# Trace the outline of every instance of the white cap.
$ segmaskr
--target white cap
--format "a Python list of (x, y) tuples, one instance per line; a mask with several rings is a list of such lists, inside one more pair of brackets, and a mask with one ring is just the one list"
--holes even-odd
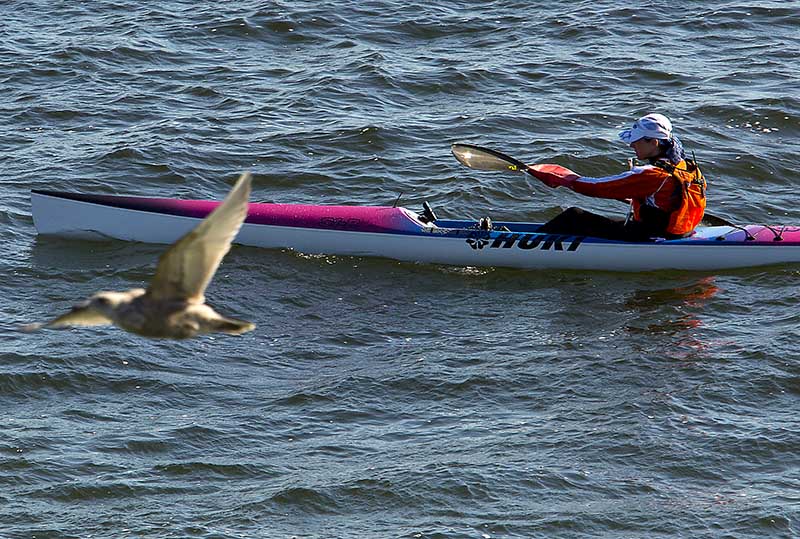
[(672, 124), (668, 118), (660, 114), (649, 114), (640, 118), (633, 124), (632, 128), (621, 131), (618, 136), (623, 141), (627, 144), (633, 143), (643, 138), (668, 140), (672, 138)]

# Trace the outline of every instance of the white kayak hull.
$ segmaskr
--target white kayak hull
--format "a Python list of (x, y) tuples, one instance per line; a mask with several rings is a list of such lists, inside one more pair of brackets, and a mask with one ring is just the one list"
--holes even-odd
[[(237, 244), (272, 249), (290, 249), (309, 254), (382, 257), (396, 260), (462, 266), (488, 266), (527, 269), (564, 269), (621, 271), (680, 270), (718, 270), (800, 262), (800, 230), (795, 228), (748, 226), (745, 231), (729, 227), (700, 228), (693, 238), (636, 243), (567, 236), (535, 234), (535, 223), (497, 223), (511, 230), (484, 231), (469, 227), (466, 221), (438, 221), (435, 227), (422, 222), (414, 212), (401, 208), (380, 208), (394, 219), (402, 219), (402, 230), (348, 230), (347, 220), (339, 218), (319, 221), (337, 228), (271, 224), (246, 221), (235, 240)], [(34, 192), (32, 196), (32, 212), (37, 230), (40, 234), (82, 239), (113, 239), (152, 243), (171, 244), (196, 226), (203, 216), (189, 216), (123, 207), (63, 197), (58, 194)], [(296, 206), (302, 208), (348, 210), (343, 207)]]

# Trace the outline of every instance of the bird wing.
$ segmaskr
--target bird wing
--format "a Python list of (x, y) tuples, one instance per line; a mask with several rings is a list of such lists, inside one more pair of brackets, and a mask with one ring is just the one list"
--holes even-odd
[(160, 257), (156, 273), (147, 291), (147, 296), (155, 300), (181, 300), (193, 303), (203, 303), (205, 290), (212, 278), (247, 216), (249, 195), (251, 190), (251, 175), (247, 172), (242, 174), (224, 201), (194, 229), (176, 242)]
[(88, 302), (72, 307), (72, 310), (44, 324), (40, 323), (29, 324), (22, 327), (23, 331), (34, 331), (43, 328), (59, 328), (75, 326), (94, 326), (111, 324), (112, 320), (94, 309), (88, 306)]

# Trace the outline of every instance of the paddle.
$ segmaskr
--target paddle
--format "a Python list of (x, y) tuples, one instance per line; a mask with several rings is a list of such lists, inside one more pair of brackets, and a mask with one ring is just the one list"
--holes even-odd
[[(526, 173), (534, 177), (528, 165), (504, 153), (488, 148), (466, 143), (453, 143), (451, 149), (452, 153), (459, 162), (468, 167), (476, 170)], [(703, 221), (711, 226), (736, 226), (726, 219), (705, 212)], [(629, 201), (618, 199), (622, 202), (629, 203)]]

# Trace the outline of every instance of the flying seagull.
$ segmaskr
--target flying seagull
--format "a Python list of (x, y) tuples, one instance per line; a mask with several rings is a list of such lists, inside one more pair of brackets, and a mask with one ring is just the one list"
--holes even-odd
[(26, 332), (43, 328), (58, 328), (72, 326), (89, 326), (113, 324), (129, 332), (151, 338), (183, 339), (214, 332), (240, 334), (256, 328), (253, 323), (221, 316), (205, 303), (204, 292), (246, 218), (251, 187), (251, 173), (243, 173), (224, 201), (195, 228), (176, 242), (160, 257), (155, 275), (147, 289), (132, 289), (125, 292), (98, 292), (66, 313), (49, 322), (32, 324), (22, 327)]

